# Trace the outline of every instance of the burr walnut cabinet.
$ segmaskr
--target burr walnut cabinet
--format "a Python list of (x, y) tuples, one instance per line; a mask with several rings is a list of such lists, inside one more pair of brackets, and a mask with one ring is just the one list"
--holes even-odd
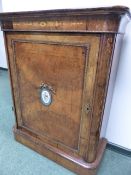
[(115, 72), (119, 58), (119, 53), (125, 28), (130, 17), (129, 8), (116, 6), (106, 8), (55, 10), (25, 12), (3, 13), (0, 14), (1, 27), (4, 34), (10, 77), (16, 122), (14, 129), (15, 139), (21, 143), (28, 146), (34, 150), (80, 175), (94, 175), (101, 160), (107, 142), (103, 134), (100, 135), (103, 121), (106, 121), (110, 105), (111, 97), (111, 93), (113, 88), (112, 81), (115, 76)]

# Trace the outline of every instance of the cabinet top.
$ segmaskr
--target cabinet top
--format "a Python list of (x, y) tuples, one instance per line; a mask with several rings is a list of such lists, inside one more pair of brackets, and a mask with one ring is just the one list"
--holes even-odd
[(28, 19), (35, 18), (40, 18), (40, 17), (44, 18), (49, 17), (53, 17), (53, 15), (58, 16), (56, 17), (69, 16), (81, 16), (102, 15), (122, 15), (127, 14), (129, 18), (131, 15), (128, 7), (124, 6), (114, 6), (112, 7), (105, 7), (93, 8), (75, 9), (66, 9), (48, 10), (31, 11), (13, 12), (8, 12), (0, 13), (0, 20), (12, 20), (19, 19), (17, 20), (28, 18)]
[[(2, 30), (16, 30), (20, 29), (20, 22), (21, 23), (26, 22), (26, 27), (21, 29), (26, 30), (34, 30), (33, 25), (29, 27), (29, 24), (27, 27), (27, 22), (38, 22), (43, 21), (43, 27), (45, 28), (38, 27), (38, 31), (40, 29), (45, 30), (47, 25), (48, 20), (49, 21), (57, 21), (57, 25), (56, 27), (54, 22), (52, 25), (54, 25), (55, 30), (59, 28), (58, 26), (68, 21), (69, 22), (73, 24), (71, 25), (76, 25), (76, 27), (79, 31), (79, 27), (81, 23), (82, 25), (82, 21), (86, 22), (86, 28), (82, 29), (82, 31), (93, 31), (97, 32), (101, 31), (112, 32), (123, 32), (123, 30), (121, 30), (121, 20), (124, 28), (125, 28), (125, 24), (128, 22), (131, 17), (131, 15), (128, 7), (122, 6), (114, 6), (112, 7), (102, 7), (96, 8), (76, 9), (69, 9), (49, 10), (32, 11), (16, 12), (8, 12), (0, 13), (0, 20), (2, 24)], [(92, 28), (89, 28), (91, 27), (87, 25), (92, 22)], [(13, 22), (15, 27), (16, 28), (10, 27), (13, 26)], [(101, 27), (98, 27), (98, 23), (99, 25)], [(62, 22), (59, 25), (58, 23)], [(35, 30), (37, 29), (35, 26)], [(125, 18), (124, 19), (124, 20), (121, 19)], [(80, 23), (79, 25), (77, 24)], [(107, 27), (104, 26), (109, 26)], [(110, 27), (112, 26), (113, 28)], [(80, 29), (81, 31), (81, 26)]]

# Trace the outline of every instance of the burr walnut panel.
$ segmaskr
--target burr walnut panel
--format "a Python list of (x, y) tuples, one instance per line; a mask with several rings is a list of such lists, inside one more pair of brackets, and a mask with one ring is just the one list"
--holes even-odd
[[(77, 150), (78, 146), (79, 135), (81, 115), (82, 101), (82, 95), (83, 83), (84, 79), (85, 67), (87, 59), (88, 45), (82, 46), (76, 44), (64, 43), (39, 42), (35, 41), (31, 41), (25, 40), (25, 41), (20, 40), (20, 41), (13, 41), (15, 60), (19, 82), (21, 106), (23, 125), (37, 132), (52, 138), (56, 141)], [(52, 86), (55, 91), (53, 94), (53, 99), (51, 105), (47, 107), (42, 104), (40, 100), (40, 88), (39, 88), (41, 81)]]

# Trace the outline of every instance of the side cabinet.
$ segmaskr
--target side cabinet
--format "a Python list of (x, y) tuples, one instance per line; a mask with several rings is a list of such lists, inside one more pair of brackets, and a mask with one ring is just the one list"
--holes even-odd
[(111, 78), (114, 74), (111, 69), (113, 65), (113, 59), (118, 60), (118, 54), (121, 43), (120, 39), (123, 37), (125, 26), (129, 19), (129, 12), (127, 7), (111, 7), (109, 8), (103, 8), (71, 10), (58, 10), (29, 12), (7, 13), (0, 14), (0, 18), (2, 25), (2, 29), (4, 32), (7, 55), (14, 106), (16, 118), (16, 124), (14, 128), (15, 139), (21, 143), (29, 147), (43, 155), (57, 162), (67, 168), (81, 175), (95, 175), (103, 154), (107, 142), (105, 138), (101, 138), (100, 134), (105, 108), (107, 101), (107, 93)]

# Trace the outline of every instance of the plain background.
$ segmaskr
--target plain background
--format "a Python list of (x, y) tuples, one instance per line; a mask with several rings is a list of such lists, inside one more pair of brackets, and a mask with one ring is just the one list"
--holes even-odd
[[(121, 51), (120, 62), (119, 62), (117, 74), (116, 79), (114, 82), (115, 85), (114, 90), (111, 108), (109, 118), (108, 124), (105, 135), (108, 140), (112, 143), (124, 148), (127, 149), (131, 150), (131, 22), (130, 22), (127, 27)], [(24, 0), (20, 1), (16, 0), (4, 0), (0, 1), (0, 10), (5, 12), (22, 11), (38, 10), (51, 9), (55, 9), (76, 8), (80, 8), (101, 7), (105, 6), (122, 5), (127, 6), (131, 9), (131, 1), (125, 0), (114, 0), (116, 1), (110, 0), (90, 0), (92, 1), (84, 0), (78, 0), (80, 1), (74, 0), (47, 0), (49, 1), (41, 0)], [(3, 39), (2, 32), (0, 32), (0, 67), (8, 68), (7, 67), (5, 55), (4, 44)]]

